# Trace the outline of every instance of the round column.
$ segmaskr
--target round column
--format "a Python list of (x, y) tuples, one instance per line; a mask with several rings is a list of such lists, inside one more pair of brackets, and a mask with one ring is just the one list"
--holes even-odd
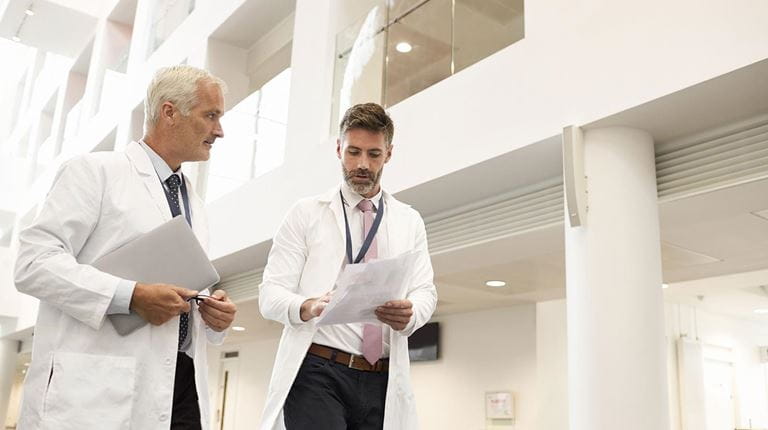
[(569, 410), (570, 430), (663, 430), (669, 428), (669, 418), (665, 352), (660, 239), (656, 184), (654, 146), (652, 137), (644, 131), (618, 127), (584, 131), (584, 170), (587, 186), (587, 215), (581, 226), (572, 228), (566, 215), (565, 240), (567, 297)]

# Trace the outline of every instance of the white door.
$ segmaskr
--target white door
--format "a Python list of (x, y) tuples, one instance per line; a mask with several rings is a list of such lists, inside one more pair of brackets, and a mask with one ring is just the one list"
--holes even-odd
[(734, 390), (734, 371), (732, 363), (716, 360), (704, 359), (704, 379), (706, 402), (706, 416), (707, 420), (706, 427), (707, 430), (735, 430), (736, 424)]
[(227, 358), (221, 360), (219, 379), (217, 411), (217, 430), (235, 430), (235, 415), (238, 374), (239, 361), (238, 358)]

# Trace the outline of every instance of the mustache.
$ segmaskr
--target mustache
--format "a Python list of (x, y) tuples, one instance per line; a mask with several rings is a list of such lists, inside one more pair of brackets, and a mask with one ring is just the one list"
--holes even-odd
[(347, 172), (347, 179), (351, 178), (355, 176), (364, 176), (370, 179), (373, 179), (374, 174), (370, 171), (365, 169), (359, 169), (355, 170), (351, 170)]

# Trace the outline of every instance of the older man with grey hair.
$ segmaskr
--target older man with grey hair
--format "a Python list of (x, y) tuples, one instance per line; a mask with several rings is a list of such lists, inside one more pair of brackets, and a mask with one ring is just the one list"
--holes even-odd
[[(129, 143), (124, 152), (98, 152), (77, 157), (62, 165), (35, 221), (21, 233), (15, 276), (17, 289), (40, 300), (30, 369), (25, 384), (19, 429), (129, 429), (209, 429), (206, 342), (221, 343), (237, 309), (220, 289), (204, 300), (183, 286), (144, 283), (141, 279), (123, 279), (92, 267), (94, 261), (176, 216), (184, 216), (204, 248), (207, 242), (207, 228), (203, 204), (180, 169), (182, 162), (208, 160), (213, 143), (224, 134), (220, 122), (224, 107), (224, 82), (203, 70), (183, 65), (161, 69), (149, 85), (145, 102), (146, 133), (142, 141)], [(111, 314), (125, 314), (133, 311), (150, 323), (122, 337), (106, 317)]]

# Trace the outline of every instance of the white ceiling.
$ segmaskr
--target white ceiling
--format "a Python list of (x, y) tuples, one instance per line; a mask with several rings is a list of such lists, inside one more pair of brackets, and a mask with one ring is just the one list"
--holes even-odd
[(754, 309), (768, 309), (768, 270), (761, 270), (748, 272), (670, 284), (669, 288), (664, 291), (665, 301), (695, 306), (705, 311), (768, 324), (768, 315), (754, 313)]
[(246, 0), (210, 37), (225, 42), (243, 49), (251, 48), (255, 43), (286, 18), (295, 10), (295, 0)]
[[(68, 57), (75, 58), (88, 40), (94, 34), (97, 22), (97, 17), (81, 11), (64, 6), (58, 2), (42, 0), (15, 0), (10, 2), (5, 12), (0, 19), (0, 37), (11, 39), (17, 32), (23, 44)], [(27, 16), (24, 11), (31, 6), (34, 12), (34, 16)]]

